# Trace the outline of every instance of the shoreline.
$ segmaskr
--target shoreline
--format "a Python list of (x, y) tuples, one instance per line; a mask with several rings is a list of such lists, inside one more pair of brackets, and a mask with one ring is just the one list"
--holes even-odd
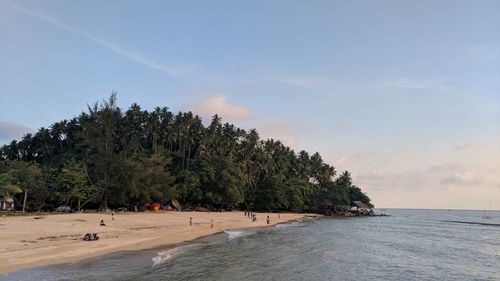
[[(24, 216), (0, 217), (0, 240), (5, 247), (0, 248), (0, 274), (31, 268), (45, 266), (71, 264), (95, 258), (100, 258), (122, 252), (162, 249), (169, 249), (229, 230), (236, 229), (256, 228), (272, 226), (307, 217), (320, 217), (314, 214), (274, 213), (257, 213), (258, 222), (253, 222), (241, 212), (164, 212), (154, 213), (116, 213), (114, 222), (109, 213), (93, 213), (59, 214)], [(97, 241), (84, 241), (80, 238), (87, 232), (97, 232), (101, 238)], [(99, 226), (98, 222), (103, 218), (107, 226)], [(272, 223), (266, 224), (266, 218), (269, 214)], [(189, 225), (189, 217), (193, 217), (193, 225)], [(215, 226), (211, 229), (210, 222), (213, 218)]]

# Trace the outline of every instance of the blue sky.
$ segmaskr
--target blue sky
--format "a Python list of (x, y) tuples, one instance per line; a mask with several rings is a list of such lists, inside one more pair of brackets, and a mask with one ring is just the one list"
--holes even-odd
[(85, 109), (86, 104), (107, 97), (113, 89), (118, 91), (119, 104), (124, 108), (136, 101), (148, 110), (157, 105), (167, 106), (174, 110), (192, 110), (205, 117), (218, 111), (227, 120), (246, 128), (258, 127), (262, 136), (278, 138), (298, 150), (318, 151), (339, 170), (352, 170), (355, 182), (366, 190), (379, 207), (469, 208), (482, 209), (491, 201), (494, 208), (500, 208), (500, 1), (289, 1), (74, 1), (0, 1), (0, 144), (26, 132), (75, 115)]

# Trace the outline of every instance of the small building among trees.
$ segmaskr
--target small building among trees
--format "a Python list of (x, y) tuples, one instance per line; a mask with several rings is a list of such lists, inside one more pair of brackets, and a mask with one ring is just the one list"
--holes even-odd
[(370, 209), (367, 205), (360, 201), (353, 201), (351, 207), (351, 212), (356, 212), (359, 214), (368, 214), (370, 211)]
[(15, 206), (14, 200), (13, 198), (9, 196), (5, 196), (4, 198), (0, 198), (0, 211), (9, 211), (14, 210)]

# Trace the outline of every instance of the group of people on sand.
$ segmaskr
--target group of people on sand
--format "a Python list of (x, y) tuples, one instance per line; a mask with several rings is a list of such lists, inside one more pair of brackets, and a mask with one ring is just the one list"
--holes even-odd
[(99, 240), (99, 235), (98, 237), (97, 233), (87, 233), (87, 235), (86, 233), (82, 239), (85, 241), (95, 241)]
[[(256, 214), (251, 211), (245, 211), (244, 214), (250, 218), (252, 222), (257, 222), (257, 218)], [(84, 240), (89, 241), (98, 240), (90, 238), (88, 232), (84, 237)], [(210, 229), (214, 227), (214, 221), (215, 220), (211, 219), (210, 225)], [(112, 222), (113, 221), (115, 220), (115, 213), (113, 210), (111, 214), (112, 218)], [(192, 226), (193, 224), (193, 219), (191, 216), (189, 219), (189, 225)], [(103, 219), (100, 222), (100, 226), (106, 226), (106, 225)], [(266, 220), (267, 224), (270, 224), (270, 216), (268, 215)]]
[[(84, 235), (82, 239), (85, 241), (94, 241), (99, 240), (97, 233), (88, 233)], [(106, 226), (106, 224), (102, 218), (99, 223), (100, 226)], [(115, 214), (114, 209), (111, 214), (112, 220), (113, 221), (115, 221)]]
[[(115, 221), (115, 214), (114, 209), (111, 213), (112, 221)], [(103, 221), (105, 220), (101, 220), (100, 222), (100, 226), (106, 226), (105, 222)]]
[[(250, 218), (252, 222), (257, 222), (257, 218), (256, 214), (251, 211), (244, 211), (244, 215), (249, 217)], [(270, 224), (270, 216), (268, 215), (266, 219), (267, 224)]]
[[(257, 219), (256, 214), (251, 211), (244, 211), (244, 215), (249, 217), (250, 218), (252, 222), (257, 222)], [(267, 224), (270, 224), (271, 220), (269, 214), (266, 219)], [(280, 215), (278, 215), (279, 217), (280, 219)]]
[(257, 219), (256, 214), (250, 211), (245, 211), (244, 214), (250, 218), (252, 222), (257, 222)]

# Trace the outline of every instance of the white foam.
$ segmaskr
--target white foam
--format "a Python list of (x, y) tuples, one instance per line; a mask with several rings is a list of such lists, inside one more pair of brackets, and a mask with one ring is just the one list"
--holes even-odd
[(189, 245), (181, 246), (164, 251), (160, 252), (158, 252), (156, 257), (152, 258), (153, 263), (153, 267), (167, 262), (171, 260), (175, 257), (182, 253), (186, 252), (189, 248), (200, 245), (198, 244), (193, 244)]
[(279, 228), (296, 227), (304, 226), (298, 222), (289, 222), (291, 223), (287, 223), (279, 224), (275, 225), (275, 227)]
[(228, 239), (233, 240), (231, 239), (235, 239), (246, 236), (250, 235), (254, 232), (252, 232), (241, 230), (226, 230), (228, 231), (223, 231), (228, 235)]
[(152, 259), (153, 263), (153, 267), (154, 267), (165, 262), (163, 259), (164, 258), (160, 255), (157, 256), (153, 258)]

